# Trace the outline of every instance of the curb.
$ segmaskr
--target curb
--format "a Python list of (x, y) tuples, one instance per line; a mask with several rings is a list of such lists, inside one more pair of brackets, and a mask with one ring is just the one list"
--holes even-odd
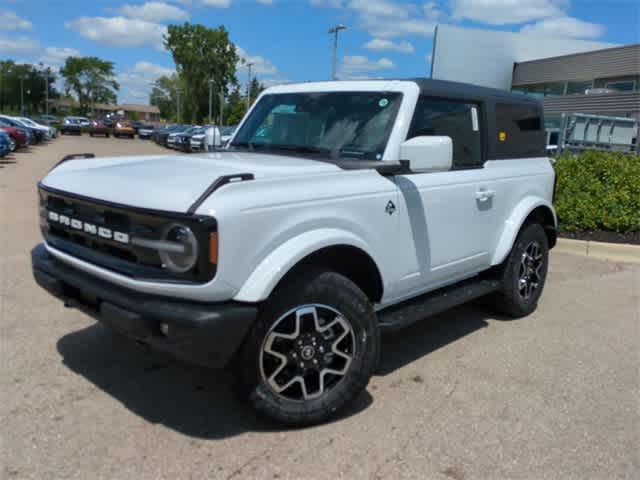
[(612, 261), (628, 263), (640, 263), (640, 245), (622, 244), (558, 238), (556, 247), (552, 250), (562, 253), (585, 256)]

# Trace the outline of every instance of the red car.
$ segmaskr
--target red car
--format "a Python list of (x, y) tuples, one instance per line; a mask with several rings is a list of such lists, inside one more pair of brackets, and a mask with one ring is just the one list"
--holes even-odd
[(23, 131), (13, 127), (8, 126), (0, 125), (0, 129), (6, 132), (10, 137), (12, 141), (13, 139), (12, 151), (21, 148), (28, 146), (28, 139), (26, 135)]
[(105, 124), (103, 120), (93, 120), (89, 127), (89, 133), (91, 137), (98, 135), (103, 135), (108, 138), (111, 133), (111, 129)]

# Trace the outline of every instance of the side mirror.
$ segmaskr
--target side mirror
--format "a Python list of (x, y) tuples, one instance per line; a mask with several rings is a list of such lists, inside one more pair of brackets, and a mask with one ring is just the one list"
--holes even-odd
[(453, 154), (452, 139), (447, 136), (418, 136), (404, 142), (400, 147), (400, 160), (408, 161), (410, 170), (415, 172), (434, 171), (443, 171), (450, 170), (452, 166), (452, 158)]

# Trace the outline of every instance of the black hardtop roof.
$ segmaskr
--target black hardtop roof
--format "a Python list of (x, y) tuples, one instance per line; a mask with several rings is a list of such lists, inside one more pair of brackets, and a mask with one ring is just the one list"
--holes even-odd
[(414, 82), (419, 86), (422, 95), (441, 97), (456, 99), (464, 99), (480, 101), (485, 100), (490, 100), (502, 102), (522, 103), (538, 105), (541, 103), (537, 99), (521, 94), (515, 94), (502, 90), (474, 85), (465, 83), (424, 78), (408, 79)]

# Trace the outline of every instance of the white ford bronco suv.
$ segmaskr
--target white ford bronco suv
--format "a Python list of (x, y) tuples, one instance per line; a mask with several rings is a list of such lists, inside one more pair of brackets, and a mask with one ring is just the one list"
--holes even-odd
[(86, 312), (123, 335), (188, 361), (211, 367), (234, 366), (243, 391), (256, 409), (282, 422), (299, 425), (321, 422), (335, 415), (365, 388), (379, 358), (380, 331), (397, 329), (461, 303), (490, 294), (496, 308), (518, 318), (535, 310), (545, 283), (549, 250), (556, 243), (556, 219), (552, 204), (555, 175), (545, 151), (542, 106), (536, 100), (496, 90), (445, 81), (420, 80), (319, 82), (273, 87), (262, 93), (225, 147), (210, 153), (101, 158), (86, 153), (64, 158), (39, 182), (40, 222), (45, 241), (31, 252), (36, 282), (67, 305)]

